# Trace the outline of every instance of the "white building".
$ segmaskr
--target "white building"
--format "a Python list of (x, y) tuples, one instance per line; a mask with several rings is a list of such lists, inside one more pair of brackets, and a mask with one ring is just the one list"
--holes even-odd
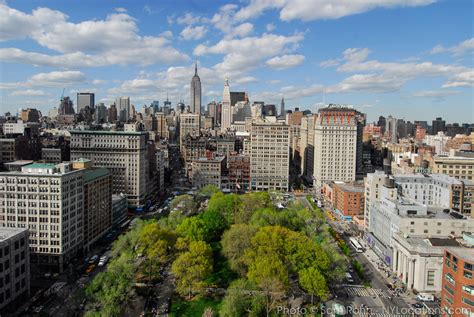
[(116, 100), (117, 116), (119, 120), (123, 122), (127, 122), (130, 117), (131, 113), (130, 104), (130, 98), (128, 97), (117, 97)]
[(32, 256), (32, 261), (42, 264), (62, 267), (78, 251), (83, 247), (83, 172), (79, 170), (72, 170), (72, 164), (30, 164), (22, 167), (20, 172), (6, 172), (0, 173), (0, 227), (21, 228), (29, 228), (29, 245)]
[(146, 184), (147, 174), (147, 134), (143, 132), (101, 131), (71, 131), (71, 160), (87, 159), (92, 161), (93, 166), (107, 168), (112, 172), (113, 178), (113, 193), (118, 194), (125, 193), (128, 198), (128, 202), (131, 207), (139, 207), (145, 203), (147, 192)]
[(0, 262), (2, 270), (0, 272), (0, 310), (8, 305), (12, 306), (11, 302), (17, 300), (27, 300), (30, 292), (30, 264), (28, 240), (28, 230), (21, 228), (8, 228), (2, 227), (0, 230)]
[(91, 109), (94, 108), (95, 104), (95, 95), (96, 94), (87, 92), (81, 93), (83, 92), (78, 92), (77, 95), (77, 104), (76, 102), (77, 108), (77, 113), (78, 113), (87, 106), (91, 108)]
[(445, 151), (445, 146), (447, 142), (452, 138), (444, 134), (444, 132), (440, 131), (435, 135), (426, 135), (424, 141), (425, 144), (435, 147), (435, 151), (437, 155), (449, 155), (449, 152)]
[(290, 149), (290, 135), (289, 126), (283, 123), (259, 122), (255, 122), (251, 124), (250, 139), (250, 162), (251, 190), (266, 190), (273, 189), (287, 191), (289, 186), (289, 171)]
[(232, 121), (232, 117), (231, 100), (229, 83), (227, 78), (226, 77), (225, 84), (223, 94), (222, 103), (221, 124), (221, 131), (224, 132), (228, 130), (231, 126)]
[(333, 181), (337, 181), (350, 182), (355, 181), (358, 149), (358, 131), (359, 117), (360, 113), (351, 108), (333, 105), (320, 109), (318, 115), (315, 125), (314, 160), (314, 183), (316, 188), (320, 188), (324, 182)]
[(382, 171), (377, 171), (374, 173), (369, 173), (364, 180), (365, 185), (365, 189), (364, 198), (365, 199), (364, 206), (364, 222), (365, 230), (370, 231), (371, 227), (370, 218), (370, 208), (371, 204), (379, 199), (380, 195), (380, 191), (382, 187), (388, 179), (388, 175), (387, 175)]
[(189, 113), (182, 113), (179, 117), (180, 120), (179, 125), (180, 130), (179, 131), (179, 136), (180, 146), (182, 150), (183, 145), (183, 141), (186, 137), (188, 135), (195, 136), (199, 136), (200, 132), (200, 116), (199, 114)]

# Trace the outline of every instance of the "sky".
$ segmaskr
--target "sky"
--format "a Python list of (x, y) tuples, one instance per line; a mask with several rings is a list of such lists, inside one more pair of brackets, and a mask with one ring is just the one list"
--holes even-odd
[(96, 101), (110, 105), (118, 96), (129, 96), (137, 110), (155, 100), (164, 101), (168, 95), (173, 104), (181, 100), (189, 103), (189, 87), (196, 61), (201, 80), (204, 105), (213, 100), (221, 101), (225, 77), (229, 79), (231, 91), (247, 91), (250, 100), (278, 104), (284, 96), (287, 109), (297, 107), (314, 111), (326, 103), (349, 104), (368, 115), (368, 121), (376, 121), (379, 115), (390, 115), (408, 120), (431, 120), (440, 115), (449, 122), (474, 122), (474, 0), (250, 0), (237, 1), (203, 0), (151, 0), (105, 1), (98, 0), (0, 1), (0, 113), (31, 107), (39, 108), (46, 116), (48, 109), (58, 105), (63, 90), (75, 102), (77, 92), (94, 92)]

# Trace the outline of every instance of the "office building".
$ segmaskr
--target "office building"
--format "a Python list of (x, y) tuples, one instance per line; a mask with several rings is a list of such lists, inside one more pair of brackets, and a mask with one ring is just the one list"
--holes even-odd
[(232, 116), (231, 99), (229, 83), (227, 78), (226, 77), (225, 83), (222, 100), (222, 104), (221, 125), (221, 131), (224, 132), (228, 130), (231, 126)]
[[(472, 316), (474, 305), (474, 286), (472, 281), (474, 268), (474, 249), (462, 247), (447, 247), (444, 253), (443, 270), (441, 279), (442, 283), (441, 296), (441, 311), (447, 316)], [(470, 237), (472, 244), (472, 234)]]
[(78, 92), (77, 95), (77, 104), (76, 102), (77, 109), (77, 113), (79, 113), (88, 106), (92, 110), (95, 106), (95, 95), (94, 93), (84, 92), (85, 93)]
[(42, 148), (41, 153), (41, 158), (44, 162), (58, 164), (62, 162), (63, 155), (62, 150), (61, 148)]
[(181, 149), (182, 149), (183, 141), (188, 135), (194, 136), (198, 136), (200, 133), (200, 116), (199, 114), (189, 113), (182, 113), (180, 116), (179, 129), (180, 127), (179, 133), (179, 137)]
[(434, 173), (440, 173), (448, 175), (456, 178), (462, 180), (473, 180), (474, 174), (474, 152), (468, 151), (459, 151), (451, 150), (449, 156), (434, 156), (432, 164), (432, 169)]
[(133, 117), (132, 111), (130, 103), (130, 98), (128, 97), (120, 97), (116, 98), (115, 104), (117, 108), (117, 112), (118, 120), (122, 122), (126, 122), (131, 118)]
[(301, 161), (301, 172), (304, 178), (307, 182), (311, 183), (313, 182), (314, 164), (314, 143), (315, 127), (317, 116), (317, 114), (312, 114), (307, 116), (302, 117), (301, 121), (300, 136), (300, 144), (299, 142)]
[(290, 150), (290, 135), (289, 126), (283, 123), (261, 122), (252, 122), (250, 130), (250, 160), (251, 190), (267, 190), (271, 189), (287, 191), (289, 186), (289, 172)]
[(22, 109), (20, 115), (20, 119), (24, 122), (39, 122), (40, 116), (40, 112), (36, 109), (32, 108), (28, 108), (26, 109)]
[(113, 194), (115, 195), (112, 195), (112, 223), (113, 225), (117, 225), (125, 221), (127, 218), (128, 209), (127, 196), (123, 194), (117, 195)]
[(93, 244), (111, 229), (112, 223), (112, 174), (108, 169), (102, 168), (93, 168), (90, 160), (81, 159), (73, 162), (73, 168), (79, 170), (83, 170), (83, 184), (84, 188), (83, 195), (83, 206), (84, 210), (83, 223), (84, 232), (83, 236), (84, 242), (83, 248), (88, 251)]
[(283, 117), (285, 116), (285, 102), (283, 97), (282, 97), (280, 105), (280, 116)]
[(194, 187), (200, 188), (207, 185), (214, 185), (219, 188), (223, 187), (222, 186), (222, 176), (224, 171), (226, 167), (226, 160), (225, 156), (215, 156), (212, 152), (208, 151), (205, 157), (198, 158), (192, 161), (192, 171), (190, 175), (190, 178)]
[(147, 156), (147, 133), (143, 132), (103, 131), (73, 131), (71, 133), (71, 160), (87, 159), (92, 161), (93, 167), (101, 167), (109, 169), (112, 173), (113, 177), (113, 194), (119, 194), (123, 193), (127, 195), (129, 206), (135, 208), (145, 204), (147, 192), (146, 184)]
[(248, 155), (240, 154), (236, 152), (229, 152), (227, 161), (228, 175), (228, 182), (227, 186), (229, 191), (238, 193), (243, 192), (250, 190), (250, 156)]
[(29, 228), (29, 244), (31, 255), (31, 262), (41, 266), (46, 266), (52, 270), (62, 270), (77, 253), (82, 250), (84, 217), (83, 216), (83, 172), (79, 170), (73, 170), (72, 164), (68, 163), (60, 164), (31, 164), (23, 166), (20, 172), (6, 172), (0, 173), (0, 201), (2, 205), (0, 209), (0, 227), (19, 228)]
[(24, 228), (12, 228), (0, 227), (0, 310), (6, 309), (15, 307), (19, 307), (22, 303), (28, 299), (30, 291), (30, 265), (28, 235), (28, 230)]
[(199, 75), (198, 77), (197, 67), (197, 63), (196, 61), (195, 68), (195, 72), (193, 77), (192, 78), (190, 88), (190, 101), (191, 109), (192, 113), (196, 114), (201, 115), (201, 83)]
[(355, 181), (357, 168), (362, 163), (362, 143), (363, 119), (361, 113), (351, 108), (337, 105), (330, 105), (327, 107), (318, 110), (318, 117), (315, 124), (314, 182), (315, 188), (320, 188), (324, 182), (333, 181), (351, 182)]
[(109, 123), (114, 123), (116, 122), (118, 118), (118, 114), (116, 105), (115, 104), (111, 104), (108, 110), (107, 118)]
[(60, 105), (58, 109), (58, 113), (61, 117), (62, 116), (74, 115), (75, 113), (73, 105), (73, 103), (68, 96), (63, 96), (60, 101)]
[(437, 132), (445, 132), (446, 130), (446, 122), (441, 117), (437, 117), (436, 119), (432, 121), (432, 129), (431, 134), (436, 135), (439, 133)]

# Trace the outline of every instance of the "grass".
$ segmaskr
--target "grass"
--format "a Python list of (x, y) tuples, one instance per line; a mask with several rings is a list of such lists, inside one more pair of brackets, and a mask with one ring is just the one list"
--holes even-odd
[(214, 316), (217, 316), (220, 308), (221, 303), (221, 299), (207, 298), (201, 298), (196, 300), (188, 301), (184, 300), (180, 297), (176, 297), (172, 299), (170, 314), (170, 316), (174, 316), (178, 317), (184, 316), (189, 317), (202, 316), (205, 309), (209, 307), (213, 309), (214, 313)]

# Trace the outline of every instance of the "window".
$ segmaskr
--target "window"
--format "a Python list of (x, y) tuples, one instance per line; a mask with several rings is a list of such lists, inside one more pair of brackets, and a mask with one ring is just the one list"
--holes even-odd
[(448, 293), (454, 296), (454, 292), (455, 293), (453, 289), (452, 289), (447, 285), (445, 285), (444, 288)]
[(462, 302), (466, 303), (467, 304), (472, 307), (474, 307), (474, 301), (471, 300), (467, 298), (463, 297), (462, 298)]
[(463, 285), (462, 288), (462, 290), (471, 295), (474, 295), (474, 285)]
[(464, 270), (464, 273), (463, 274), (465, 278), (472, 279), (472, 272)]
[(427, 285), (430, 286), (434, 286), (435, 284), (435, 271), (433, 270), (429, 270), (427, 273)]
[(455, 285), (455, 281), (451, 274), (450, 273), (446, 273), (445, 275), (445, 279), (450, 283), (454, 285)]

